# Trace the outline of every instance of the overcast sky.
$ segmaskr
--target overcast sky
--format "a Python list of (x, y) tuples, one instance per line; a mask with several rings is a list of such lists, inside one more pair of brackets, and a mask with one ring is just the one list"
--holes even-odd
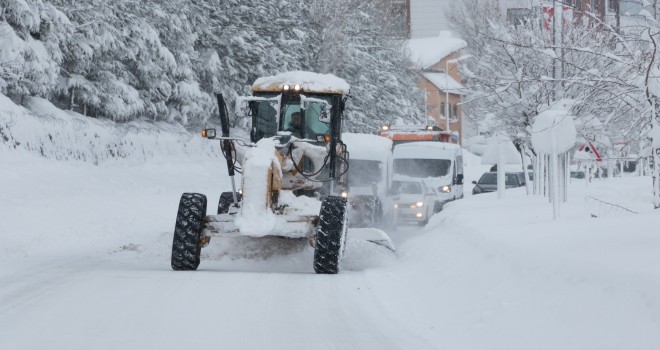
[(450, 29), (445, 16), (445, 12), (447, 11), (452, 0), (411, 0), (411, 38), (420, 38), (437, 36), (440, 31)]

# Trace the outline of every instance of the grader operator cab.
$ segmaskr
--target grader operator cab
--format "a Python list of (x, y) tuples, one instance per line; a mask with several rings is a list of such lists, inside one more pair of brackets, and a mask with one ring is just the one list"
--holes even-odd
[[(338, 273), (346, 239), (348, 214), (346, 174), (348, 170), (348, 151), (341, 139), (342, 117), (350, 86), (343, 80), (334, 76), (305, 72), (290, 72), (274, 76), (257, 79), (252, 86), (253, 96), (238, 99), (236, 113), (248, 117), (250, 124), (250, 140), (240, 139), (229, 134), (229, 118), (222, 94), (218, 96), (222, 128), (220, 136), (213, 128), (204, 130), (203, 137), (220, 141), (232, 185), (232, 191), (221, 194), (216, 215), (206, 215), (207, 200), (205, 195), (196, 193), (184, 193), (181, 198), (175, 227), (171, 263), (173, 270), (196, 270), (200, 262), (200, 250), (213, 237), (229, 237), (244, 236), (261, 237), (269, 235), (307, 239), (314, 248), (313, 266), (316, 273), (334, 274)], [(234, 174), (242, 171), (240, 193), (235, 189)]]

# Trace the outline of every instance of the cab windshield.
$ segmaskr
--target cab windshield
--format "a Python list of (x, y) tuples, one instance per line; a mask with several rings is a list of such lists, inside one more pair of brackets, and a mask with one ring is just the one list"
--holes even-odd
[[(281, 101), (274, 99), (253, 100), (249, 102), (249, 107), (253, 122), (252, 133), (252, 141), (255, 142), (262, 138), (276, 136), (278, 131), (289, 131), (295, 138), (317, 140), (319, 135), (323, 136), (329, 134), (329, 124), (323, 123), (319, 119), (323, 113), (330, 113), (328, 106), (330, 102), (331, 96), (326, 96), (316, 95), (312, 97), (320, 102), (314, 102), (306, 101), (305, 108), (301, 108), (301, 103), (299, 95), (287, 98), (283, 97)], [(278, 115), (277, 107), (280, 107)]]
[(451, 165), (451, 161), (444, 159), (395, 159), (394, 164), (394, 170), (395, 174), (399, 174), (417, 178), (436, 177), (442, 177), (448, 175)]

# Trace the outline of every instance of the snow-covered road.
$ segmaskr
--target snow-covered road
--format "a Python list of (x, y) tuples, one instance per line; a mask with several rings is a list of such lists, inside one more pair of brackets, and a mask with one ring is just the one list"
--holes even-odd
[(346, 252), (346, 272), (338, 276), (313, 275), (311, 250), (307, 242), (268, 238), (213, 242), (203, 253), (203, 262), (198, 272), (173, 272), (169, 265), (174, 217), (180, 194), (185, 191), (200, 191), (212, 197), (227, 185), (220, 162), (195, 162), (116, 165), (95, 167), (84, 164), (50, 162), (24, 155), (31, 161), (13, 159), (3, 173), (0, 229), (2, 246), (0, 260), (0, 349), (166, 349), (222, 347), (232, 349), (275, 348), (299, 349), (308, 348), (361, 348), (398, 349), (410, 346), (421, 349), (433, 348), (424, 338), (400, 325), (398, 321), (387, 317), (361, 271), (368, 267), (388, 265), (396, 259), (391, 253), (378, 246), (356, 242)]
[[(524, 196), (522, 189), (508, 190), (506, 199), (498, 202), (494, 194), (467, 197), (433, 218), (425, 229), (404, 226), (391, 233), (400, 253), (396, 257), (378, 246), (349, 242), (343, 272), (338, 275), (314, 275), (312, 268), (312, 250), (306, 242), (274, 239), (213, 241), (204, 250), (199, 272), (173, 272), (169, 266), (173, 225), (180, 193), (190, 191), (206, 193), (212, 202), (227, 185), (221, 163), (207, 160), (108, 164), (100, 166), (49, 161), (23, 154), (4, 155), (0, 183), (0, 349), (300, 349), (656, 349), (660, 347), (660, 294), (658, 215), (649, 211), (648, 179), (628, 178), (592, 184), (576, 183), (562, 219), (553, 223), (551, 209), (544, 198)], [(617, 199), (643, 213), (635, 216), (613, 212), (593, 220), (586, 212), (605, 213), (607, 208), (584, 204), (586, 194), (609, 200)]]

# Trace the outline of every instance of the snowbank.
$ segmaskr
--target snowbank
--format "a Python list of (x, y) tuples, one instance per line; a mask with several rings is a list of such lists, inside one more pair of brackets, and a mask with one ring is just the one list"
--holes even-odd
[[(569, 187), (569, 202), (563, 208), (564, 217), (552, 221), (552, 209), (546, 198), (525, 195), (524, 188), (508, 190), (507, 198), (498, 201), (494, 193), (470, 197), (449, 203), (442, 212), (433, 217), (424, 232), (399, 246), (400, 261), (386, 270), (368, 271), (372, 290), (379, 290), (378, 301), (387, 303), (391, 319), (405, 320), (404, 328), (420, 330), (442, 348), (469, 349), (656, 349), (660, 344), (660, 335), (656, 332), (660, 310), (660, 257), (657, 253), (660, 239), (656, 233), (660, 218), (652, 208), (649, 178), (619, 178), (585, 185), (584, 181), (576, 181)], [(603, 203), (590, 200), (591, 196), (641, 212), (633, 214)], [(424, 311), (413, 311), (416, 300), (425, 303)], [(385, 282), (389, 276), (396, 276), (396, 283)], [(394, 300), (406, 300), (400, 303), (388, 303)]]
[(7, 97), (0, 94), (0, 154), (6, 154), (11, 150), (23, 150), (38, 154), (44, 157), (59, 160), (78, 160), (97, 164), (113, 160), (124, 159), (135, 161), (186, 156), (194, 159), (220, 156), (218, 145), (191, 133), (181, 126), (160, 122), (154, 122), (143, 120), (120, 124), (105, 120), (89, 118), (74, 112), (60, 110), (46, 100), (39, 98), (25, 98), (25, 107), (16, 105)]

